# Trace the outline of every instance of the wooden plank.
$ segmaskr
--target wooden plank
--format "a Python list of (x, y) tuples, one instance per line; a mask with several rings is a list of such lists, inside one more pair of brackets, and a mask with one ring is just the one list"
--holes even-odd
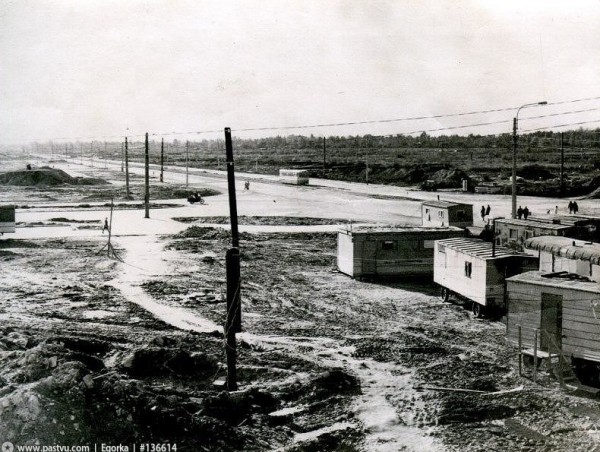
[(580, 323), (595, 324), (599, 324), (600, 320), (598, 320), (592, 315), (579, 315), (578, 313), (568, 312), (564, 312), (563, 310), (563, 320), (570, 320), (574, 322)]
[(563, 350), (568, 346), (575, 349), (579, 349), (586, 350), (600, 354), (600, 342), (589, 340), (584, 340), (576, 338), (570, 337), (564, 337), (563, 340)]
[(570, 330), (576, 330), (589, 333), (600, 333), (600, 323), (594, 319), (594, 322), (584, 321), (586, 322), (578, 321), (574, 321), (563, 317), (563, 327), (565, 331)]
[(596, 333), (582, 331), (577, 329), (563, 329), (563, 337), (568, 338), (574, 338), (581, 339), (587, 341), (597, 341), (600, 347), (600, 333), (596, 332)]

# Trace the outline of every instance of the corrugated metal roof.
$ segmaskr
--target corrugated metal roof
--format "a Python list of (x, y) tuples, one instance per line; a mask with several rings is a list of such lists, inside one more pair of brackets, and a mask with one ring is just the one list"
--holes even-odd
[(540, 236), (526, 240), (524, 246), (530, 249), (549, 252), (557, 256), (580, 260), (589, 261), (593, 264), (600, 265), (600, 244), (586, 242), (565, 237), (547, 236)]
[(444, 245), (449, 248), (471, 256), (483, 259), (498, 259), (516, 256), (525, 256), (524, 254), (507, 248), (496, 246), (495, 255), (492, 256), (493, 247), (491, 242), (487, 242), (474, 238), (470, 238), (456, 237), (458, 238), (443, 239), (436, 242)]
[(572, 228), (568, 225), (555, 224), (539, 220), (533, 219), (497, 219), (495, 223), (502, 223), (510, 225), (521, 226), (526, 226), (542, 228), (556, 230), (564, 230)]
[(447, 227), (443, 227), (401, 226), (394, 227), (392, 226), (360, 226), (349, 229), (343, 229), (338, 232), (341, 232), (351, 234), (386, 234), (395, 233), (418, 232), (444, 232), (465, 233), (462, 228), (451, 226)]
[(453, 206), (464, 206), (471, 207), (471, 209), (473, 205), (454, 202), (438, 200), (433, 200), (429, 201), (423, 201), (423, 205), (442, 208), (447, 208)]
[(566, 288), (596, 293), (600, 294), (600, 285), (596, 282), (577, 280), (579, 279), (570, 279), (559, 276), (551, 276), (547, 273), (538, 271), (530, 271), (507, 278), (507, 281), (514, 281), (528, 284), (543, 285), (541, 286)]

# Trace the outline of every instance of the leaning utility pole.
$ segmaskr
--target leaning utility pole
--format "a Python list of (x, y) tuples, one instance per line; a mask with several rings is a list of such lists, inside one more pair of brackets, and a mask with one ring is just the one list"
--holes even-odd
[(150, 218), (149, 213), (149, 153), (148, 132), (145, 135), (145, 199), (145, 218)]
[(161, 150), (160, 171), (160, 181), (161, 183), (165, 180), (163, 180), (164, 164), (164, 138), (162, 138), (161, 141)]
[(129, 138), (125, 137), (125, 166), (126, 186), (126, 199), (130, 199), (130, 194), (129, 175), (128, 154), (128, 139)]
[(237, 359), (236, 338), (236, 332), (241, 331), (240, 273), (240, 263), (239, 240), (237, 210), (235, 186), (235, 176), (233, 156), (233, 152), (230, 128), (225, 128), (226, 156), (229, 200), (232, 241), (232, 247), (227, 251), (226, 256), (227, 298), (227, 315), (225, 327), (226, 350), (227, 366), (227, 390), (232, 391), (237, 390), (236, 357)]

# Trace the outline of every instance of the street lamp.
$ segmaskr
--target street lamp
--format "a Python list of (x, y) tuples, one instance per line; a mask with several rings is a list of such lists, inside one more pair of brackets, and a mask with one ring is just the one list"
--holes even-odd
[(517, 192), (516, 177), (516, 161), (518, 142), (517, 134), (518, 126), (518, 116), (521, 109), (528, 107), (540, 105), (547, 105), (547, 101), (540, 101), (542, 102), (531, 103), (525, 104), (518, 108), (515, 116), (513, 120), (513, 144), (512, 167), (512, 219), (516, 218), (517, 214), (517, 203), (516, 196)]

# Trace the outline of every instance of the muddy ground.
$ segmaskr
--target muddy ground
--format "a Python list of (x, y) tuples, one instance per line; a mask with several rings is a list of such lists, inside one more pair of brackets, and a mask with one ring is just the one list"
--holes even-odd
[[(251, 191), (241, 193), (240, 225), (255, 225), (241, 234), (243, 332), (238, 335), (239, 392), (228, 393), (213, 383), (227, 375), (222, 329), (225, 319), (225, 254), (231, 239), (228, 231), (205, 224), (225, 223), (226, 199), (209, 198), (206, 206), (192, 206), (170, 201), (153, 201), (153, 223), (141, 223), (124, 198), (121, 172), (95, 169), (93, 175), (111, 180), (110, 186), (38, 188), (13, 187), (0, 193), (0, 201), (18, 203), (28, 239), (0, 238), (0, 442), (51, 445), (137, 444), (144, 442), (177, 444), (179, 451), (281, 450), (286, 451), (499, 451), (514, 450), (553, 451), (592, 450), (600, 444), (600, 409), (595, 398), (562, 389), (543, 367), (537, 384), (518, 375), (516, 350), (505, 343), (503, 321), (475, 320), (460, 303), (443, 303), (435, 286), (426, 280), (356, 281), (336, 271), (336, 237), (330, 226), (347, 227), (347, 219), (331, 206), (355, 202), (340, 191), (321, 192), (309, 208), (318, 219), (278, 197), (276, 205), (297, 216), (250, 215), (252, 205), (275, 206), (276, 185), (253, 183)], [(116, 225), (125, 232), (112, 235), (119, 261), (100, 252), (107, 243), (100, 230), (110, 193), (117, 191)], [(176, 184), (153, 189), (153, 200), (186, 194), (187, 186)], [(369, 204), (370, 210), (392, 215), (401, 203), (394, 198), (388, 204)], [(62, 238), (33, 238), (54, 227), (68, 235)], [(131, 188), (139, 197), (143, 186), (137, 178)], [(175, 233), (159, 234), (152, 229), (160, 225)], [(283, 232), (288, 225), (298, 225), (298, 233)], [(297, 202), (311, 199), (308, 191)]]
[[(168, 325), (124, 298), (111, 283), (122, 266), (130, 265), (126, 248), (118, 248), (125, 264), (97, 253), (104, 243), (98, 240), (1, 240), (0, 258), (4, 286), (0, 296), (0, 437), (13, 443), (72, 444), (155, 442), (175, 443), (183, 450), (592, 450), (599, 440), (600, 414), (596, 401), (558, 390), (557, 383), (542, 371), (542, 385), (517, 376), (515, 351), (505, 345), (503, 323), (473, 319), (460, 304), (443, 304), (432, 285), (422, 282), (357, 282), (335, 271), (335, 235), (327, 233), (242, 234), (242, 291), (244, 332), (239, 335), (239, 392), (228, 394), (212, 384), (225, 374), (222, 334), (187, 332)], [(230, 237), (224, 230), (194, 226), (183, 233), (159, 238), (159, 245), (169, 251), (169, 274), (144, 280), (142, 289), (163, 305), (190, 310), (221, 325), (224, 321), (225, 269), (222, 259)], [(438, 388), (471, 389), (481, 393), (455, 392)], [(515, 388), (516, 392), (493, 394)]]

